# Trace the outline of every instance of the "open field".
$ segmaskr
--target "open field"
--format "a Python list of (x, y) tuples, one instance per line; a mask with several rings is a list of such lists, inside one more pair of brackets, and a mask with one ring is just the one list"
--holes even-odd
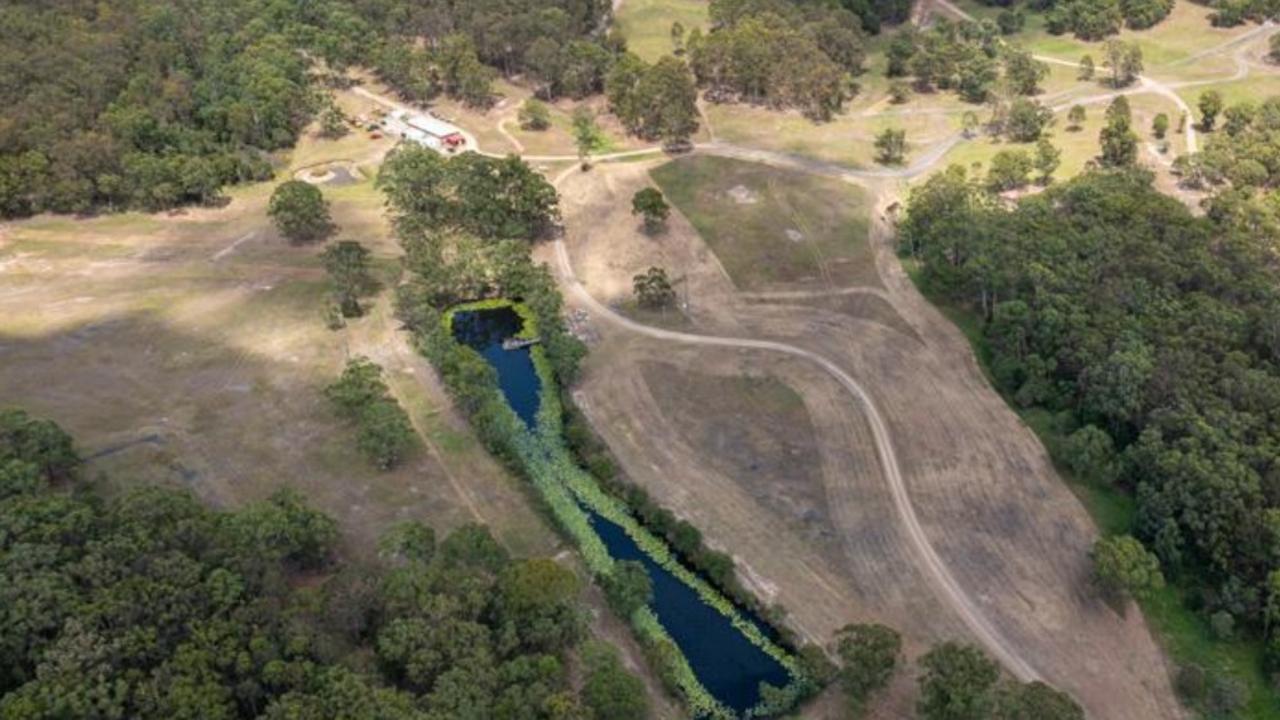
[[(876, 262), (889, 310), (819, 305), (814, 298), (739, 296), (716, 270), (734, 262), (676, 217), (664, 252), (675, 256), (682, 241), (690, 281), (692, 335), (644, 337), (600, 305), (592, 306), (599, 335), (577, 397), (633, 478), (698, 525), (713, 546), (730, 549), (744, 565), (744, 580), (789, 609), (793, 626), (805, 636), (822, 638), (845, 622), (876, 620), (903, 628), (911, 655), (940, 638), (970, 637), (967, 618), (938, 587), (885, 476), (867, 419), (839, 384), (815, 365), (751, 348), (757, 338), (827, 357), (863, 385), (887, 427), (913, 512), (927, 544), (968, 600), (1006, 651), (1019, 654), (1042, 678), (1073, 693), (1095, 718), (1179, 717), (1163, 656), (1138, 613), (1119, 616), (1087, 590), (1087, 549), (1097, 533), (1084, 508), (1054, 472), (1037, 438), (988, 386), (959, 332), (918, 295), (885, 245), (876, 244)], [(625, 223), (626, 208), (602, 198), (627, 194), (613, 166), (563, 177), (569, 263), (593, 298), (616, 303), (628, 275), (609, 258), (642, 254), (649, 240), (638, 232), (600, 232)], [(775, 379), (802, 397), (822, 460), (818, 494), (812, 472), (779, 471), (778, 448), (762, 440), (782, 421), (804, 426), (783, 403), (758, 401), (760, 431), (737, 430), (742, 408), (753, 402), (750, 381), (733, 387), (706, 375)], [(729, 397), (714, 402), (677, 400), (693, 382), (707, 383)], [(684, 339), (705, 336), (748, 339), (741, 349), (705, 347)], [(900, 717), (909, 703), (909, 693), (887, 697), (883, 717)], [(737, 218), (721, 213), (710, 232), (730, 233)], [(754, 476), (740, 464), (757, 453), (762, 459)], [(722, 434), (689, 433), (687, 427), (728, 427)], [(884, 243), (886, 229), (877, 224), (873, 237)], [(827, 504), (801, 502), (823, 495)], [(676, 368), (655, 373), (655, 363)]]
[(696, 28), (706, 32), (709, 25), (708, 0), (625, 0), (621, 5), (614, 20), (614, 27), (627, 41), (628, 49), (647, 61), (652, 62), (664, 55), (672, 54), (674, 49), (671, 33), (672, 24), (679, 21), (687, 34)]
[[(717, 139), (763, 149), (795, 154), (854, 167), (872, 167), (875, 163), (874, 139), (877, 133), (889, 127), (905, 129), (909, 145), (907, 159), (911, 160), (922, 146), (938, 141), (959, 130), (963, 109), (958, 101), (952, 106), (933, 108), (927, 113), (912, 112), (915, 105), (891, 106), (882, 95), (880, 101), (874, 104), (876, 115), (863, 115), (854, 104), (845, 113), (826, 123), (816, 123), (793, 111), (779, 112), (756, 106), (707, 104), (706, 113)], [(945, 104), (946, 98), (939, 94), (926, 96)]]
[(726, 158), (696, 155), (675, 160), (654, 170), (651, 175), (672, 204), (684, 213), (719, 258), (737, 287), (747, 290), (763, 290), (803, 283), (834, 287), (877, 282), (872, 255), (866, 241), (868, 201), (861, 189), (836, 181)]
[[(0, 262), (5, 276), (0, 305), (0, 398), (59, 421), (81, 440), (91, 472), (104, 471), (118, 484), (150, 481), (180, 484), (217, 505), (232, 506), (261, 497), (283, 484), (298, 486), (318, 507), (340, 519), (357, 552), (366, 552), (386, 525), (403, 518), (423, 518), (442, 529), (477, 518), (492, 524), (502, 541), (519, 553), (551, 553), (558, 543), (529, 505), (517, 484), (491, 460), (452, 410), (426, 365), (407, 346), (384, 297), (368, 315), (336, 333), (326, 329), (321, 313), (329, 287), (317, 260), (318, 247), (293, 246), (278, 237), (264, 214), (271, 183), (235, 189), (226, 208), (201, 208), (168, 215), (127, 214), (87, 220), (42, 217), (6, 226), (0, 235)], [(353, 431), (336, 418), (319, 391), (354, 354), (367, 354), (387, 367), (390, 383), (428, 443), (393, 472), (378, 473), (356, 452)], [(398, 250), (382, 217), (381, 198), (363, 174), (355, 184), (325, 188), (341, 238), (357, 239), (373, 250), (380, 279), (387, 285), (396, 280)], [(279, 175), (286, 178), (297, 168), (335, 160), (358, 160), (366, 170), (390, 145), (354, 133), (339, 141), (304, 140)]]

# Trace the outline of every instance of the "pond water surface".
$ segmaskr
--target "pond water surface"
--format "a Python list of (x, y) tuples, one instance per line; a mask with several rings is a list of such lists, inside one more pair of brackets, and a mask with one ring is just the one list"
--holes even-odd
[(495, 309), (458, 311), (452, 317), (453, 338), (479, 352), (497, 372), (500, 389), (516, 414), (531, 428), (535, 427), (541, 387), (528, 347), (512, 350), (502, 349), (503, 340), (518, 335), (522, 326), (522, 320), (512, 307), (504, 307)]
[[(615, 560), (634, 560), (642, 563), (653, 584), (652, 609), (665, 629), (684, 654), (697, 678), (712, 696), (734, 711), (742, 713), (759, 703), (761, 681), (782, 688), (791, 680), (785, 667), (750, 641), (722, 614), (702, 601), (694, 589), (660, 566), (638, 547), (621, 527), (584, 507), (591, 520), (592, 526)], [(457, 311), (453, 317), (454, 338), (478, 351), (497, 371), (501, 390), (514, 411), (531, 428), (535, 426), (540, 394), (540, 384), (528, 348), (503, 350), (502, 341), (517, 334), (523, 321), (512, 308), (493, 309)], [(768, 636), (768, 629), (748, 612), (740, 611), (743, 616), (758, 624)]]

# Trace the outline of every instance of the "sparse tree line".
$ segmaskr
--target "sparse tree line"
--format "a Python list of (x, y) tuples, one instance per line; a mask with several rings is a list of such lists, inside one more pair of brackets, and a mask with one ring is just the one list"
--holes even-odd
[[(288, 720), (307, 718), (381, 718), (385, 720), (642, 720), (649, 712), (643, 683), (624, 669), (612, 647), (587, 639), (579, 579), (571, 570), (547, 558), (511, 558), (482, 525), (462, 525), (438, 542), (431, 528), (413, 521), (397, 525), (383, 536), (376, 560), (347, 560), (338, 553), (339, 533), (334, 520), (306, 506), (296, 491), (284, 490), (233, 511), (210, 509), (187, 492), (140, 486), (107, 500), (79, 476), (72, 440), (55, 425), (16, 411), (0, 412), (0, 658), (0, 716), (9, 720), (48, 718), (186, 718)], [(580, 666), (580, 676), (571, 681), (570, 665)]]
[[(1279, 224), (1273, 193), (1225, 191), (1209, 201), (1208, 217), (1195, 217), (1179, 202), (1152, 189), (1150, 174), (1131, 167), (1137, 152), (1126, 101), (1119, 97), (1108, 111), (1101, 164), (1115, 169), (1094, 171), (1007, 208), (957, 166), (946, 170), (913, 192), (901, 229), (902, 251), (922, 260), (925, 286), (942, 298), (969, 307), (983, 320), (985, 358), (997, 384), (1015, 404), (1049, 413), (1047, 445), (1057, 461), (1087, 481), (1117, 488), (1133, 497), (1137, 507), (1123, 537), (1107, 539), (1093, 551), (1098, 581), (1108, 598), (1150, 597), (1171, 577), (1221, 638), (1241, 634), (1265, 640), (1265, 672), (1280, 673), (1280, 433), (1280, 262), (1274, 242)], [(1189, 700), (1221, 715), (1240, 704), (1238, 681), (1190, 667), (1188, 677), (1200, 677)], [(1255, 147), (1251, 157), (1270, 157)]]
[(1207, 134), (1202, 152), (1177, 157), (1174, 168), (1184, 186), (1197, 189), (1214, 188), (1220, 190), (1211, 203), (1211, 212), (1222, 216), (1227, 207), (1255, 206), (1262, 208), (1275, 201), (1274, 191), (1280, 187), (1280, 97), (1271, 97), (1259, 103), (1245, 101), (1226, 107), (1218, 91), (1209, 90), (1200, 95), (1197, 104), (1200, 115), (1199, 129)]
[[(977, 647), (963, 643), (948, 641), (939, 643), (917, 659), (919, 696), (916, 703), (916, 717), (922, 720), (1085, 720), (1083, 710), (1070, 696), (1042, 682), (1020, 683), (1002, 676), (999, 666)], [(880, 624), (850, 624), (837, 632), (831, 648), (835, 663), (825, 661), (826, 680), (837, 683), (841, 689), (849, 716), (855, 718), (863, 717), (872, 701), (905, 666), (901, 638), (895, 630)]]
[(940, 21), (927, 31), (904, 31), (895, 36), (888, 48), (888, 77), (912, 77), (912, 89), (917, 92), (953, 91), (969, 103), (985, 103), (995, 95), (997, 83), (1003, 79), (1010, 93), (1016, 96), (1029, 96), (1040, 92), (1039, 85), (1048, 75), (1048, 66), (1032, 57), (1028, 51), (1002, 40), (998, 26), (990, 22), (959, 22)]
[(339, 415), (357, 427), (357, 447), (366, 458), (379, 469), (387, 470), (395, 466), (416, 443), (416, 436), (408, 415), (392, 395), (383, 378), (383, 369), (365, 357), (357, 357), (348, 361), (339, 379), (324, 389), (324, 393)]
[[(1172, 10), (1175, 0), (1029, 0), (1024, 7), (1046, 14), (1046, 29), (1053, 34), (1071, 33), (1082, 40), (1098, 40), (1117, 33), (1123, 28), (1138, 30), (1151, 27), (1163, 20)], [(998, 19), (1003, 30), (1005, 25), (1022, 24), (1018, 19), (1004, 19), (1022, 11), (1016, 0), (982, 0), (984, 4), (1007, 8)]]

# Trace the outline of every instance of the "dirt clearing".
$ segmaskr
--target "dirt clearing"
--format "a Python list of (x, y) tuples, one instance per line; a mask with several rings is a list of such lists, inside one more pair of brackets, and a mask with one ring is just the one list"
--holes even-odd
[[(943, 638), (975, 639), (968, 612), (1033, 673), (1077, 696), (1091, 717), (1136, 720), (1179, 716), (1164, 659), (1138, 612), (1119, 617), (1095, 596), (1087, 582), (1087, 550), (1097, 533), (1081, 505), (1055, 474), (1036, 438), (986, 383), (959, 332), (916, 293), (888, 246), (884, 227), (876, 226), (875, 278), (860, 292), (836, 287), (828, 300), (794, 288), (739, 296), (714, 270), (722, 264), (733, 275), (736, 247), (711, 240), (735, 232), (737, 220), (731, 213), (706, 213), (707, 234), (674, 233), (663, 252), (685, 258), (689, 295), (717, 299), (714, 311), (694, 303), (689, 333), (756, 340), (758, 349), (708, 347), (681, 342), (677, 336), (642, 337), (621, 322), (594, 320), (600, 335), (579, 394), (588, 414), (631, 474), (664, 502), (699, 525), (710, 543), (733, 552), (745, 564), (744, 575), (765, 597), (783, 602), (801, 634), (822, 639), (844, 622), (877, 620), (902, 629), (912, 654)], [(599, 198), (618, 191), (610, 167), (564, 181), (567, 256), (593, 296), (610, 301), (600, 290), (621, 284), (611, 258), (645, 252), (646, 239), (638, 233), (599, 231), (622, 223), (625, 209), (608, 211)], [(964, 601), (941, 591), (902, 515), (862, 408), (820, 365), (767, 350), (769, 341), (824, 358), (866, 390), (889, 435), (916, 527)], [(707, 377), (773, 377), (802, 397), (822, 470), (818, 479), (801, 465), (793, 474), (778, 458), (783, 424), (803, 425), (795, 411)], [(689, 197), (720, 197), (735, 209), (742, 207), (723, 193), (741, 184), (766, 197), (761, 185), (709, 173), (688, 188)], [(886, 717), (901, 716), (910, 706), (910, 690), (891, 694)], [(716, 392), (740, 397), (689, 403), (672, 396)], [(806, 522), (800, 499), (826, 497), (824, 506)], [(769, 175), (771, 169), (747, 165), (741, 175)], [(687, 428), (719, 425), (727, 430), (691, 432)], [(743, 470), (744, 462), (766, 470), (753, 476)], [(690, 382), (711, 386), (691, 392)], [(657, 373), (658, 362), (675, 370)]]

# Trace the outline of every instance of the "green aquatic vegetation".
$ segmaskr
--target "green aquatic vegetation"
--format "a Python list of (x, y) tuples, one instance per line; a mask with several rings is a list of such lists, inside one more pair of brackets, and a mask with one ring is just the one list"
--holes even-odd
[[(623, 502), (603, 491), (591, 475), (577, 465), (564, 439), (563, 416), (551, 360), (543, 347), (536, 345), (530, 349), (530, 357), (542, 388), (533, 430), (526, 426), (505, 401), (497, 403), (490, 419), (500, 443), (512, 452), (521, 470), (541, 496), (562, 530), (573, 539), (590, 572), (599, 579), (610, 576), (614, 569), (614, 560), (590, 522), (586, 508), (620, 527), (636, 545), (658, 565), (694, 590), (701, 600), (727, 618), (744, 637), (782, 665), (792, 677), (789, 687), (797, 697), (813, 685), (795, 658), (766, 636), (757, 624), (747, 619), (729, 599), (678, 560), (668, 544), (642, 526)], [(650, 607), (643, 607), (630, 618), (633, 630), (648, 647), (670, 646), (675, 652), (662, 654), (663, 673), (668, 675), (695, 717), (730, 720), (735, 714), (712, 696), (695, 675), (689, 663)], [(517, 338), (537, 338), (537, 317), (526, 305), (501, 298), (476, 301), (453, 307), (440, 320), (452, 342), (452, 319), (456, 312), (512, 308), (523, 322)], [(754, 717), (762, 706), (747, 712), (747, 717)]]

